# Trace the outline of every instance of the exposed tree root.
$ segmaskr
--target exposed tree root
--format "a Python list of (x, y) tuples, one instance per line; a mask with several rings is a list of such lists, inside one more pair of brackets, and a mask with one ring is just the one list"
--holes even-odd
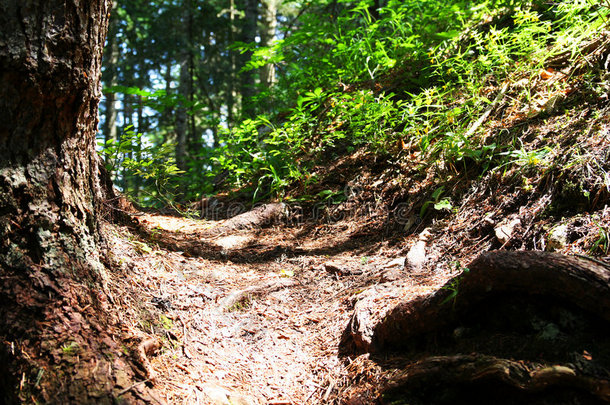
[[(395, 372), (386, 388), (390, 396), (399, 391), (408, 398), (418, 397), (420, 388), (433, 386), (446, 393), (431, 392), (424, 402), (444, 403), (441, 397), (460, 399), (465, 385), (492, 383), (514, 391), (515, 395), (544, 395), (549, 388), (574, 391), (575, 398), (594, 398), (593, 403), (601, 401), (610, 402), (610, 388), (608, 368), (610, 364), (610, 350), (605, 339), (610, 319), (610, 269), (604, 263), (589, 259), (542, 252), (515, 252), (497, 251), (483, 254), (471, 263), (469, 270), (454, 278), (433, 294), (400, 304), (378, 322), (361, 314), (363, 309), (357, 310), (343, 335), (342, 348), (343, 353), (383, 353), (400, 350), (411, 358), (406, 367)], [(458, 353), (474, 353), (466, 357)]]
[(520, 399), (525, 400), (530, 396), (552, 395), (557, 394), (565, 399), (572, 395), (588, 398), (588, 403), (610, 402), (610, 382), (580, 375), (574, 369), (564, 366), (550, 366), (534, 369), (522, 362), (481, 355), (459, 355), (451, 356), (430, 357), (410, 365), (393, 376), (386, 389), (386, 401), (396, 401), (400, 403), (400, 399), (406, 389), (419, 391), (425, 399), (434, 403), (443, 402), (442, 395), (434, 395), (433, 390), (440, 394), (443, 390), (452, 391), (453, 396), (462, 394), (465, 386), (473, 390), (469, 394), (474, 403), (495, 399), (494, 403), (499, 399), (501, 403), (514, 403)]

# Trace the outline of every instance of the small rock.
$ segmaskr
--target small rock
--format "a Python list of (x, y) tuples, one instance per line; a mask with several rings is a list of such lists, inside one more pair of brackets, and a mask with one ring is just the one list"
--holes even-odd
[(495, 226), (496, 224), (496, 223), (492, 216), (488, 215), (483, 218), (483, 221), (492, 226)]
[(494, 229), (496, 237), (500, 243), (504, 244), (508, 242), (513, 236), (515, 227), (521, 225), (521, 220), (518, 218), (511, 219), (507, 219), (503, 221), (497, 226)]
[(406, 263), (410, 269), (415, 272), (421, 272), (423, 268), (426, 261), (426, 247), (429, 237), (432, 235), (428, 227), (420, 233), (418, 240), (410, 249), (406, 257)]
[(555, 227), (550, 231), (548, 235), (547, 248), (548, 251), (553, 251), (560, 250), (566, 247), (568, 243), (568, 224), (562, 224)]
[(152, 304), (153, 304), (158, 308), (164, 311), (170, 311), (172, 308), (172, 304), (170, 298), (154, 297), (151, 300)]
[(399, 257), (392, 260), (381, 266), (380, 280), (383, 284), (383, 282), (389, 282), (398, 280), (402, 278), (406, 263), (406, 257)]
[(212, 384), (206, 384), (203, 388), (204, 393), (208, 398), (212, 404), (217, 405), (228, 405), (230, 404), (228, 396), (228, 391), (223, 388), (217, 386)]

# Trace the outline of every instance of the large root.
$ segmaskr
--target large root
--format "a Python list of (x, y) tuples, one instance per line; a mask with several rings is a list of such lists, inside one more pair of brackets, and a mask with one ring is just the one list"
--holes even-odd
[[(609, 386), (610, 344), (606, 338), (610, 323), (610, 268), (604, 263), (591, 259), (541, 252), (514, 252), (498, 251), (483, 254), (470, 264), (468, 271), (454, 278), (433, 294), (400, 304), (374, 325), (362, 325), (368, 320), (355, 314), (344, 334), (341, 349), (343, 353), (374, 353), (380, 358), (388, 358), (388, 352), (400, 352), (409, 359), (399, 371), (379, 360), (381, 367), (396, 373), (387, 387), (388, 392), (414, 392), (426, 382), (441, 381), (448, 397), (459, 396), (461, 391), (449, 387), (486, 382), (511, 388), (520, 395), (535, 394), (552, 389), (572, 389), (598, 401), (610, 402)], [(423, 402), (440, 403), (435, 400), (437, 392)], [(472, 353), (466, 357), (460, 353)]]

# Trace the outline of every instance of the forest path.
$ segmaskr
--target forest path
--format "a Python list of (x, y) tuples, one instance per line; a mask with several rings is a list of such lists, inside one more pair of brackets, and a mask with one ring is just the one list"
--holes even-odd
[(210, 231), (224, 221), (194, 220), (169, 216), (144, 214), (138, 216), (139, 236), (124, 228), (108, 225), (105, 231), (112, 256), (123, 271), (109, 281), (110, 297), (118, 309), (117, 314), (127, 337), (133, 337), (137, 360), (143, 368), (142, 378), (152, 381), (157, 392), (170, 404), (301, 404), (336, 403), (345, 386), (349, 359), (341, 359), (337, 353), (341, 337), (357, 302), (369, 300), (381, 312), (405, 298), (424, 294), (443, 284), (447, 277), (429, 278), (423, 275), (410, 275), (392, 258), (400, 253), (399, 244), (362, 232), (348, 222), (294, 227), (274, 226), (266, 228), (237, 230), (212, 235)]

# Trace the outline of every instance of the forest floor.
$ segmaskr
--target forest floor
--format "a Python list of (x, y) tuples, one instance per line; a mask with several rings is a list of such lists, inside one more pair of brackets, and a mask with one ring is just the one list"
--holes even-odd
[[(224, 221), (203, 221), (163, 215), (144, 214), (137, 217), (143, 230), (154, 237), (158, 243), (134, 234), (125, 227), (107, 225), (106, 232), (112, 254), (122, 271), (112, 278), (109, 290), (121, 324), (125, 325), (125, 335), (138, 341), (149, 354), (138, 358), (144, 369), (143, 376), (153, 382), (156, 390), (166, 402), (173, 404), (282, 404), (333, 403), (347, 386), (350, 360), (338, 357), (338, 347), (356, 301), (373, 288), (376, 308), (382, 311), (405, 299), (428, 293), (442, 285), (450, 276), (450, 272), (410, 274), (393, 258), (400, 257), (401, 247), (397, 240), (358, 235), (355, 221), (316, 225), (313, 229), (276, 225), (263, 229), (236, 230), (226, 235), (218, 235), (212, 240), (202, 237)], [(177, 250), (187, 244), (201, 249), (197, 255)]]
[[(366, 356), (340, 355), (342, 337), (357, 304), (366, 306), (371, 318), (379, 319), (397, 303), (435, 292), (481, 252), (508, 245), (508, 240), (501, 239), (485, 219), (484, 204), (474, 203), (478, 213), (462, 207), (462, 212), (451, 219), (416, 224), (409, 232), (384, 232), (383, 228), (393, 228), (383, 216), (343, 217), (339, 219), (291, 224), (280, 221), (261, 227), (239, 229), (223, 226), (231, 220), (199, 220), (152, 213), (133, 213), (137, 226), (105, 225), (105, 233), (116, 272), (108, 279), (109, 299), (123, 328), (123, 341), (133, 341), (132, 353), (141, 369), (141, 380), (154, 387), (161, 403), (181, 404), (290, 404), (349, 403), (357, 394), (367, 399), (353, 404), (368, 403), (378, 396), (383, 372), (371, 369)], [(561, 250), (566, 253), (587, 254), (586, 247), (594, 243), (598, 230), (589, 216), (568, 218), (569, 234), (578, 233)], [(610, 223), (610, 209), (606, 205), (594, 215), (597, 223)], [(537, 199), (520, 210), (521, 219), (538, 208)], [(535, 227), (540, 235), (547, 228), (541, 221), (516, 225)], [(423, 245), (423, 258), (413, 257)], [(521, 244), (523, 231), (513, 242)], [(505, 219), (495, 218), (499, 224), (507, 224)], [(423, 260), (419, 267), (412, 261)]]

